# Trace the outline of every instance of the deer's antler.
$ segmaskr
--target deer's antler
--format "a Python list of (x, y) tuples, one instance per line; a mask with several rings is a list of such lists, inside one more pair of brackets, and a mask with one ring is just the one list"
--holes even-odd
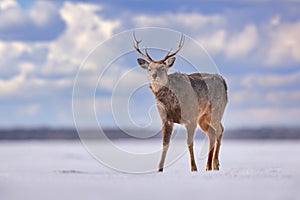
[(146, 48), (145, 47), (145, 52), (146, 54), (143, 53), (139, 48), (139, 43), (143, 40), (140, 40), (138, 41), (135, 36), (135, 32), (133, 32), (134, 46), (134, 47), (138, 53), (149, 61), (151, 62), (155, 62), (154, 61), (150, 56), (148, 53)]
[(180, 40), (178, 43), (178, 45), (177, 49), (174, 53), (170, 54), (172, 49), (170, 49), (163, 59), (162, 59), (156, 62), (158, 63), (162, 63), (167, 60), (167, 59), (176, 55), (181, 49), (183, 46), (185, 37), (184, 39), (184, 37), (182, 32)]

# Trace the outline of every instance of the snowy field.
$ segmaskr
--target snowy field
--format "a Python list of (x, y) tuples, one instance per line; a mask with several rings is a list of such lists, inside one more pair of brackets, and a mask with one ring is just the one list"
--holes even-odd
[[(38, 199), (48, 200), (61, 199), (83, 200), (118, 199), (130, 200), (137, 199), (147, 199), (151, 200), (162, 199), (204, 199), (216, 199), (220, 200), (231, 199), (256, 200), (281, 199), (285, 200), (300, 199), (300, 141), (238, 141), (224, 140), (221, 150), (221, 170), (217, 172), (205, 172), (205, 160), (197, 158), (198, 172), (190, 173), (187, 153), (162, 173), (134, 174), (128, 174), (115, 171), (103, 166), (90, 156), (79, 141), (0, 141), (0, 200), (29, 199), (33, 200)], [(142, 144), (145, 145), (160, 145), (160, 141), (158, 140)], [(124, 141), (118, 141), (124, 146), (133, 146), (132, 142)], [(199, 158), (199, 152), (195, 153)]]

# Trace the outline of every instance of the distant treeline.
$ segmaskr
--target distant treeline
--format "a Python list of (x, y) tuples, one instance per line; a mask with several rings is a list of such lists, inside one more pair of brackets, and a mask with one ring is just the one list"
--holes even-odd
[[(23, 129), (17, 128), (19, 129), (4, 129), (0, 130), (0, 140), (45, 140), (49, 139), (58, 140), (78, 140), (79, 138), (78, 134), (76, 129), (68, 128), (69, 129), (59, 128), (55, 129), (51, 128), (41, 128)], [(300, 127), (295, 127), (291, 128), (283, 127), (277, 128), (269, 127), (264, 128), (246, 128), (226, 130), (223, 137), (225, 139), (287, 139), (300, 140)], [(106, 129), (103, 131), (109, 139), (129, 139), (133, 137), (118, 129)], [(86, 130), (87, 135), (93, 135), (89, 138), (92, 139), (98, 137), (97, 132), (92, 130)], [(133, 135), (137, 135), (142, 131), (138, 130), (132, 130)], [(161, 138), (161, 133), (159, 133), (151, 138)], [(199, 129), (197, 134), (201, 137), (206, 137), (200, 133)], [(185, 133), (181, 134), (181, 132), (179, 137), (185, 137)], [(149, 135), (151, 135), (151, 131), (149, 131)], [(143, 135), (145, 132), (143, 129)], [(94, 134), (88, 134), (93, 133)]]
[(296, 139), (300, 140), (300, 127), (294, 127), (290, 128), (286, 127), (266, 127), (264, 128), (247, 128), (235, 129), (229, 130), (224, 132), (224, 138), (229, 139)]

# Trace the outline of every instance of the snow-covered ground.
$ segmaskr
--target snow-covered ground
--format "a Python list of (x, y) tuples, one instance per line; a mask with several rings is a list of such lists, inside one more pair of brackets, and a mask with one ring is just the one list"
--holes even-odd
[[(193, 173), (189, 172), (189, 159), (187, 153), (162, 173), (134, 174), (123, 173), (109, 169), (92, 158), (79, 141), (22, 141), (18, 142), (6, 141), (0, 142), (0, 200), (23, 199), (70, 199), (74, 200), (113, 199), (147, 199), (151, 200), (162, 199), (204, 199), (216, 199), (220, 200), (233, 199), (253, 200), (260, 199), (282, 199), (287, 200), (300, 199), (300, 158), (300, 141), (235, 141), (225, 140), (222, 145), (221, 152), (221, 170), (217, 172), (205, 172), (205, 159), (197, 159), (199, 172)], [(133, 146), (132, 142), (124, 141), (118, 141), (125, 147)], [(142, 144), (150, 146), (160, 144), (159, 140)], [(199, 157), (199, 152), (195, 154)]]

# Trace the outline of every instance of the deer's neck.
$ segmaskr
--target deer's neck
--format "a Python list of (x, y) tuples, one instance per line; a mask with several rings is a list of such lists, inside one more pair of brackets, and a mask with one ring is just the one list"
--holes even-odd
[(152, 91), (154, 94), (158, 93), (159, 91), (164, 90), (167, 88), (169, 88), (169, 83), (163, 84), (151, 83), (150, 82), (149, 87)]

